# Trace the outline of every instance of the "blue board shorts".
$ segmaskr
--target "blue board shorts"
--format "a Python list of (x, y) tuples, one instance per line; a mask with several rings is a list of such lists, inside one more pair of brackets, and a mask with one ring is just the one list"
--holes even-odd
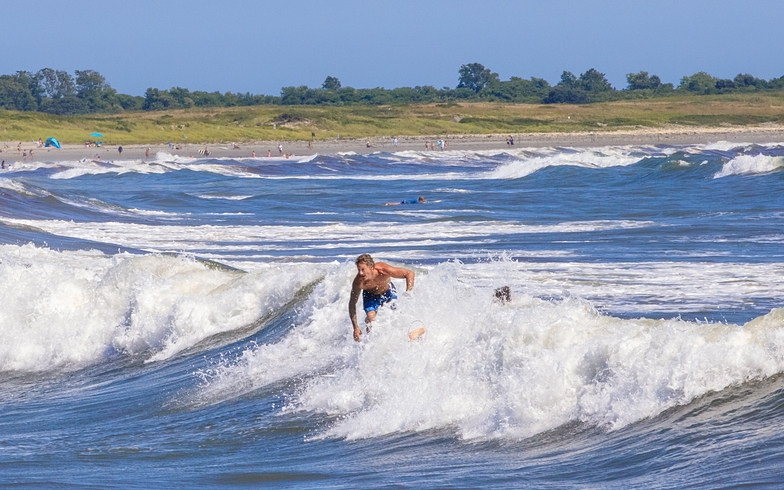
[(368, 292), (363, 290), (363, 307), (365, 312), (376, 311), (384, 304), (397, 298), (394, 284), (390, 282), (389, 287), (385, 293), (380, 295)]

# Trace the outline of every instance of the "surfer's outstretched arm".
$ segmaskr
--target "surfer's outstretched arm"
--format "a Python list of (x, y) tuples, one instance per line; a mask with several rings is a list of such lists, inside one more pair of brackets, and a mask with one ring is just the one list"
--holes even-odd
[(353, 282), (348, 308), (349, 314), (353, 327), (353, 334), (354, 340), (358, 342), (361, 341), (361, 330), (358, 325), (356, 310), (356, 304), (359, 298), (361, 291), (359, 284), (360, 279), (358, 275)]
[(405, 277), (406, 283), (406, 291), (410, 291), (414, 288), (415, 274), (413, 271), (407, 269), (391, 266), (383, 262), (379, 262), (375, 264), (376, 270), (391, 277), (400, 279)]

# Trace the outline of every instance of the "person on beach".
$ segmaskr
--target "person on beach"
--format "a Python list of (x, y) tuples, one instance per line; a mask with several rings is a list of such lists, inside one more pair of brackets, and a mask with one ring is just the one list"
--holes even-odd
[(2, 163), (0, 168), (4, 169), (6, 168), (5, 166), (5, 162), (6, 161), (2, 160)]
[(145, 152), (145, 159), (149, 159), (150, 148), (148, 147)]
[(256, 153), (254, 149), (252, 152), (252, 158), (255, 158), (256, 157)]
[(393, 206), (403, 204), (416, 204), (427, 203), (427, 201), (423, 196), (419, 196), (418, 199), (405, 200), (398, 202), (388, 202), (384, 205), (387, 206)]
[(414, 288), (415, 273), (410, 270), (391, 266), (383, 262), (375, 262), (370, 254), (361, 254), (355, 261), (358, 272), (353, 281), (348, 308), (353, 328), (353, 336), (355, 341), (361, 341), (362, 332), (357, 322), (356, 305), (361, 291), (363, 299), (363, 308), (366, 313), (366, 332), (370, 331), (370, 325), (374, 320), (380, 307), (386, 303), (397, 298), (394, 285), (391, 281), (392, 278), (406, 279), (406, 291), (410, 291)]
[(267, 157), (271, 157), (271, 150), (268, 149), (268, 152)]
[(281, 143), (278, 144), (279, 155), (283, 156), (283, 148)]
[(119, 154), (121, 155), (123, 150), (122, 146), (119, 146), (118, 149)]

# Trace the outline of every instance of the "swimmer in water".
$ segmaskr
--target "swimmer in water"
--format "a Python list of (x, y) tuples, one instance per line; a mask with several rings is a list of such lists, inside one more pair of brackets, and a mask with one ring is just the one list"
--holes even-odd
[(387, 206), (393, 206), (403, 204), (417, 204), (426, 203), (427, 201), (423, 196), (419, 196), (418, 199), (406, 200), (398, 202), (388, 202), (384, 205)]

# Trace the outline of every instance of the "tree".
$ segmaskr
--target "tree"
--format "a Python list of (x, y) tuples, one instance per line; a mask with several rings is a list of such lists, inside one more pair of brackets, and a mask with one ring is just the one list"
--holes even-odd
[(24, 78), (18, 75), (2, 75), (0, 78), (0, 107), (10, 110), (25, 111), (34, 111), (38, 109), (38, 105), (35, 98), (31, 92), (29, 86)]
[(558, 84), (551, 88), (547, 96), (542, 101), (547, 104), (560, 103), (580, 104), (589, 102), (586, 92), (581, 86), (579, 79), (572, 73), (568, 71), (564, 71)]
[(730, 91), (736, 87), (733, 80), (725, 79), (718, 79), (715, 84), (715, 89), (725, 91)]
[(688, 77), (683, 77), (678, 88), (687, 91), (700, 94), (711, 94), (716, 92), (716, 83), (719, 80), (705, 72), (700, 72)]
[(88, 99), (99, 97), (111, 88), (106, 82), (105, 78), (96, 71), (92, 70), (75, 70), (75, 85), (77, 97)]
[(738, 74), (733, 80), (736, 87), (743, 88), (747, 88), (751, 87), (759, 89), (762, 88), (768, 88), (769, 85), (767, 81), (755, 77), (749, 74)]
[(581, 104), (588, 103), (589, 101), (586, 92), (580, 88), (567, 86), (559, 84), (551, 88), (547, 96), (543, 101), (546, 104), (558, 103)]
[(82, 114), (90, 112), (90, 108), (87, 102), (83, 99), (81, 99), (72, 94), (70, 94), (63, 97), (52, 99), (44, 99), (39, 109), (42, 112), (46, 112), (51, 114), (64, 115), (71, 115)]
[(577, 87), (577, 79), (574, 74), (568, 71), (563, 71), (559, 83), (556, 85), (568, 88)]
[(336, 91), (341, 88), (341, 84), (337, 77), (327, 76), (325, 80), (322, 85), (323, 90), (332, 90)]
[(602, 73), (592, 68), (581, 74), (579, 78), (580, 86), (585, 91), (594, 93), (612, 91), (613, 88), (603, 73)]
[(481, 64), (477, 63), (473, 63), (466, 65), (462, 65), (459, 71), (459, 82), (456, 88), (468, 88), (477, 93), (490, 84), (499, 82), (499, 78), (498, 74), (492, 72)]
[(176, 104), (174, 98), (165, 90), (162, 91), (156, 88), (148, 88), (145, 93), (145, 100), (142, 106), (142, 110), (164, 110), (172, 107)]
[(189, 108), (195, 105), (193, 100), (188, 89), (179, 87), (173, 87), (168, 91), (171, 96), (174, 100), (177, 108)]
[(654, 90), (658, 88), (662, 85), (661, 79), (656, 75), (649, 76), (647, 71), (641, 71), (637, 73), (630, 73), (626, 75), (627, 83), (627, 90), (645, 90), (647, 89)]
[(44, 96), (53, 99), (57, 99), (72, 95), (76, 95), (76, 89), (74, 81), (70, 74), (64, 71), (48, 68), (44, 68), (37, 73), (38, 78), (43, 89)]

